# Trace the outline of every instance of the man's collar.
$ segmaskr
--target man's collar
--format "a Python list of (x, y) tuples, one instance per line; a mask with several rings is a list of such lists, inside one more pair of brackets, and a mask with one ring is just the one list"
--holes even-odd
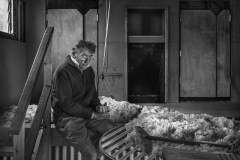
[(89, 66), (90, 68), (90, 64), (88, 64), (88, 65), (85, 69), (81, 69), (79, 66), (79, 64), (70, 54), (70, 57), (74, 64), (82, 71), (88, 68)]
[(71, 59), (75, 65), (79, 68), (79, 63), (71, 56), (70, 55)]

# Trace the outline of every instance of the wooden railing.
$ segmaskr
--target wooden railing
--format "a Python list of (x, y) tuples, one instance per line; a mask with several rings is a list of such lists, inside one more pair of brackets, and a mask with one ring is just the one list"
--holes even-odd
[[(51, 39), (53, 32), (53, 27), (48, 27), (46, 29), (35, 58), (29, 74), (19, 101), (17, 109), (14, 116), (9, 130), (9, 134), (13, 136), (13, 160), (24, 160), (31, 159), (32, 151), (33, 151), (36, 139), (40, 126), (46, 106), (50, 92), (50, 86), (44, 86), (40, 100), (38, 106), (37, 112), (33, 122), (32, 127), (29, 133), (27, 140), (26, 145), (25, 144), (25, 121), (24, 121), (27, 109), (29, 105), (40, 71)], [(27, 152), (26, 156), (29, 156), (25, 158), (25, 154)], [(26, 152), (25, 152), (25, 148), (26, 146)]]

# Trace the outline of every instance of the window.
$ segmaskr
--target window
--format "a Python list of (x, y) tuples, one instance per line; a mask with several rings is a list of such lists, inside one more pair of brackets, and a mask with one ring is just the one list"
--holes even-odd
[(16, 39), (17, 37), (17, 13), (17, 9), (15, 0), (0, 0), (0, 36), (5, 38), (9, 38)]

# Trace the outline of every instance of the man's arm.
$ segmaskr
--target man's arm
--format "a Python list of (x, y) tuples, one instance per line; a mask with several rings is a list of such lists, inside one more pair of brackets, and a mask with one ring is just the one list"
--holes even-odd
[(66, 72), (62, 71), (62, 72), (57, 73), (55, 79), (55, 83), (54, 81), (56, 93), (58, 98), (58, 102), (61, 108), (64, 112), (68, 113), (77, 117), (79, 117), (87, 119), (91, 119), (91, 118), (93, 111), (90, 109), (84, 107), (78, 103), (72, 100), (72, 93), (71, 84), (70, 80), (69, 80)]

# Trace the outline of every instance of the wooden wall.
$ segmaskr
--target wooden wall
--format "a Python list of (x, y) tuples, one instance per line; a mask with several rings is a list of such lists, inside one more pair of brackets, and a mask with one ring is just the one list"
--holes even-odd
[[(127, 82), (125, 78), (126, 74), (126, 59), (127, 55), (126, 51), (127, 43), (126, 45), (125, 20), (125, 10), (127, 6), (169, 6), (169, 67), (169, 78), (168, 76), (169, 81), (168, 102), (177, 102), (179, 97), (179, 0), (170, 0), (172, 1), (164, 0), (161, 1), (157, 0), (146, 0), (111, 0), (111, 8), (109, 24), (108, 40), (108, 44), (107, 48), (108, 50), (106, 66), (104, 68), (102, 67), (103, 57), (103, 50), (105, 37), (106, 21), (106, 5), (105, 0), (99, 0), (99, 26), (98, 30), (99, 58), (99, 72), (100, 74), (104, 71), (106, 81), (110, 89), (117, 100), (126, 100), (126, 89), (125, 87)], [(105, 86), (100, 79), (99, 90), (100, 95), (110, 96)]]
[[(26, 67), (27, 75), (28, 75), (35, 57), (42, 38), (45, 30), (46, 24), (45, 16), (46, 12), (46, 6), (45, 1), (33, 0), (27, 0), (26, 5), (26, 48), (27, 46), (26, 55)], [(34, 91), (32, 96), (31, 103), (33, 103), (37, 104), (39, 100), (42, 91), (43, 85), (43, 67), (40, 72), (38, 80)]]
[(1, 56), (0, 61), (0, 108), (4, 107), (8, 107), (12, 105), (17, 105), (23, 89), (26, 79), (27, 74), (26, 73), (26, 44), (24, 43), (2, 38), (0, 38), (0, 52)]
[(232, 70), (231, 75), (231, 83), (232, 87), (231, 94), (231, 101), (234, 102), (240, 102), (240, 62), (239, 64), (240, 56), (240, 34), (239, 30), (240, 26), (240, 19), (239, 21), (240, 15), (240, 1), (238, 0), (231, 0), (231, 6), (232, 22), (231, 27), (232, 25), (231, 32), (232, 32), (231, 37), (231, 63), (232, 61), (231, 70)]

